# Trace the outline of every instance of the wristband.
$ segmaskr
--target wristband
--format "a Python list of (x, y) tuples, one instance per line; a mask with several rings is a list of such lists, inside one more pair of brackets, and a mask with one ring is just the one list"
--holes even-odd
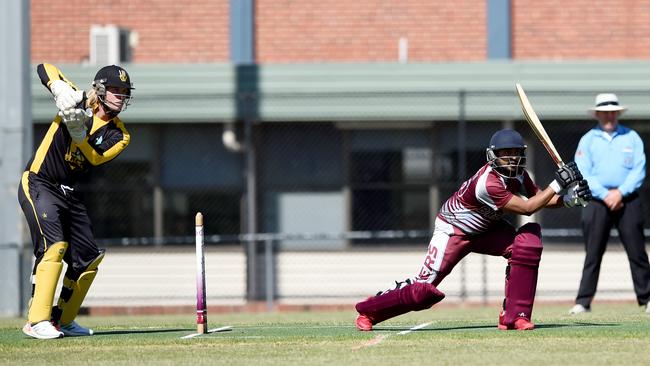
[(549, 186), (556, 194), (560, 193), (561, 190), (562, 192), (562, 188), (560, 185), (557, 181), (558, 180), (553, 180), (549, 185)]

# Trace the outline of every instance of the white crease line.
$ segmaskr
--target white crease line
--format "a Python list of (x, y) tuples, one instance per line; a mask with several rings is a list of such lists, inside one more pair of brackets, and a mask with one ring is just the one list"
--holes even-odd
[(232, 328), (232, 326), (223, 326), (223, 327), (211, 329), (212, 330), (208, 330), (208, 333), (220, 332), (233, 329)]
[[(365, 347), (374, 346), (379, 344), (392, 335), (390, 334), (380, 334), (374, 338), (360, 345), (353, 347), (354, 350), (360, 349)], [(402, 331), (397, 333), (397, 335), (404, 335), (416, 330), (424, 328), (431, 324), (433, 322), (426, 322), (428, 323), (423, 323), (413, 327), (407, 330)]]
[[(225, 327), (216, 328), (209, 330), (208, 330), (207, 334), (218, 332), (220, 332), (233, 329), (232, 328), (232, 326), (223, 326)], [(181, 337), (181, 339), (189, 339), (203, 334), (199, 333), (194, 333), (192, 334), (191, 334)]]
[(431, 324), (431, 322), (427, 322), (416, 326), (404, 331), (397, 333), (398, 335), (402, 335), (407, 334), (413, 331), (424, 328)]

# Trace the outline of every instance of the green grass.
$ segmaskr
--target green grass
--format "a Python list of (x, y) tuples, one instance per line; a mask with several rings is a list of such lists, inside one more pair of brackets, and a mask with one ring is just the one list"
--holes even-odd
[[(498, 307), (442, 307), (402, 316), (377, 326), (374, 332), (357, 332), (353, 325), (355, 312), (256, 313), (210, 314), (210, 329), (230, 324), (233, 330), (189, 339), (180, 338), (194, 332), (193, 316), (80, 317), (79, 323), (94, 328), (97, 334), (92, 337), (41, 340), (29, 339), (20, 332), (24, 319), (0, 319), (0, 364), (7, 365), (284, 365), (465, 365), (469, 364), (484, 365), (647, 365), (650, 361), (650, 317), (633, 304), (595, 305), (593, 313), (567, 316), (568, 306), (536, 306), (534, 319), (538, 329), (527, 332), (496, 330)], [(432, 323), (421, 329), (404, 334), (399, 333), (427, 321)]]

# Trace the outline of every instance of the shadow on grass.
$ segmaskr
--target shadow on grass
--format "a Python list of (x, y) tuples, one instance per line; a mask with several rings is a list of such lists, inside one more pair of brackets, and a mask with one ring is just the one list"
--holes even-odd
[(580, 322), (573, 322), (575, 323), (553, 324), (536, 324), (535, 327), (536, 329), (549, 328), (547, 329), (556, 328), (560, 328), (583, 327), (616, 327), (622, 325), (619, 323), (602, 323)]
[(403, 331), (420, 332), (446, 331), (451, 330), (457, 330), (480, 329), (484, 329), (495, 328), (496, 330), (496, 325), (477, 325), (473, 326), (471, 325), (467, 326), (447, 327), (435, 327), (435, 325), (430, 325), (430, 327), (412, 330), (408, 327), (378, 327), (372, 328), (376, 331), (382, 331), (399, 332)]
[(190, 332), (196, 329), (188, 328), (178, 328), (174, 329), (147, 329), (137, 330), (139, 329), (131, 330), (117, 330), (101, 331), (97, 331), (93, 334), (96, 336), (117, 335), (132, 334), (147, 334), (160, 333), (183, 332)]
[[(579, 322), (572, 323), (558, 324), (548, 323), (535, 325), (535, 329), (571, 328), (574, 327), (616, 327), (621, 325), (618, 323), (601, 323)], [(496, 323), (495, 325), (473, 325), (449, 327), (435, 327), (435, 325), (430, 325), (429, 327), (413, 330), (410, 332), (431, 332), (440, 331), (463, 330), (497, 329)], [(377, 331), (396, 332), (409, 331), (410, 327), (375, 327), (374, 330)]]

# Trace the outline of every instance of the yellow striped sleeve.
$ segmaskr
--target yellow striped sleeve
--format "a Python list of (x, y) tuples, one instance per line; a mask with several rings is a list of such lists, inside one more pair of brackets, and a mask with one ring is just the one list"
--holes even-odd
[(124, 126), (124, 125), (119, 119), (115, 118), (114, 121), (116, 125), (122, 132), (122, 139), (116, 143), (102, 154), (98, 153), (88, 142), (87, 137), (79, 147), (83, 154), (90, 163), (91, 165), (95, 166), (103, 164), (113, 159), (123, 151), (128, 145), (130, 141), (130, 135)]
[(47, 63), (37, 65), (37, 72), (42, 83), (45, 86), (49, 89), (52, 82), (59, 80), (63, 80), (76, 90), (79, 90), (74, 83), (67, 79), (63, 73), (55, 66), (51, 64)]

